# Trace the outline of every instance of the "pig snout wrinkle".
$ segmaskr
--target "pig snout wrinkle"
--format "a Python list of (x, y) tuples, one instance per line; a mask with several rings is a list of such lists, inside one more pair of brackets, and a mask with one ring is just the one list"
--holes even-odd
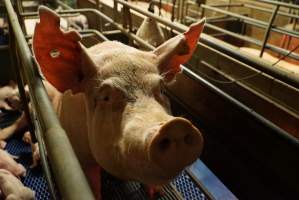
[(171, 120), (162, 125), (158, 131), (153, 137), (150, 146), (150, 159), (158, 165), (161, 169), (166, 171), (169, 176), (175, 176), (182, 170), (187, 166), (194, 162), (200, 155), (202, 151), (203, 147), (203, 139), (201, 134), (198, 129), (193, 126), (189, 121), (183, 118), (178, 117)]

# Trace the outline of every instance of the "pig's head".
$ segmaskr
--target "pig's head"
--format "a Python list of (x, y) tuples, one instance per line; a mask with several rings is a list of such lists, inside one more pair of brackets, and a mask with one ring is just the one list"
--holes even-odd
[(70, 89), (75, 93), (84, 93), (86, 106), (89, 145), (94, 159), (107, 171), (120, 178), (137, 180), (147, 184), (163, 184), (176, 176), (182, 169), (196, 160), (199, 156), (203, 147), (203, 139), (198, 129), (187, 119), (171, 116), (167, 98), (163, 93), (163, 85), (173, 80), (176, 74), (181, 71), (180, 64), (185, 63), (191, 56), (196, 46), (200, 34), (203, 28), (203, 22), (192, 25), (188, 31), (169, 40), (153, 51), (147, 52), (141, 51), (117, 42), (106, 41), (87, 50), (79, 43), (80, 37), (75, 31), (64, 33), (59, 28), (59, 17), (46, 8), (39, 8), (40, 22), (36, 27), (33, 42), (34, 53), (45, 76), (60, 92)]

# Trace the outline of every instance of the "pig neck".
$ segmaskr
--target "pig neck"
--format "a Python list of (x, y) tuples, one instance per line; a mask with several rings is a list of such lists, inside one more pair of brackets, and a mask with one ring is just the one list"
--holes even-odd
[(80, 93), (73, 95), (70, 90), (60, 95), (59, 100), (56, 105), (54, 105), (60, 120), (62, 126), (65, 130), (71, 143), (74, 150), (81, 164), (81, 165), (85, 166), (92, 165), (96, 164), (90, 150), (88, 138), (88, 133), (85, 103), (84, 100), (84, 94)]

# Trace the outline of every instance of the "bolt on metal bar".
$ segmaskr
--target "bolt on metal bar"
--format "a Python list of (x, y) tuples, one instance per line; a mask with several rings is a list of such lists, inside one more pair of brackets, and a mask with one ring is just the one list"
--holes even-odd
[(33, 59), (31, 52), (27, 44), (17, 17), (10, 0), (4, 0), (4, 2), (17, 46), (18, 44), (20, 56), (25, 72), (25, 76), (28, 81), (28, 85), (32, 94), (32, 104), (36, 109), (44, 135), (44, 139), (47, 147), (48, 156), (52, 167), (54, 176), (58, 187), (61, 194), (64, 199), (71, 200), (94, 199), (94, 197), (79, 163), (64, 130), (62, 128), (50, 102), (41, 79), (38, 72), (36, 64)]
[(270, 34), (273, 23), (275, 19), (280, 6), (278, 4), (273, 11), (273, 12), (269, 21), (268, 26), (265, 33), (264, 38), (261, 49), (260, 54), (259, 56), (262, 57), (265, 49), (266, 47), (267, 42)]

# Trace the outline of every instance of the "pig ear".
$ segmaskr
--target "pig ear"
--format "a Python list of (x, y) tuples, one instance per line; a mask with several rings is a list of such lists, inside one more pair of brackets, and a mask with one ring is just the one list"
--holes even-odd
[(83, 78), (83, 73), (81, 69), (82, 61), (82, 55), (81, 57), (82, 50), (79, 42), (81, 39), (80, 35), (76, 31), (64, 32), (60, 29), (60, 19), (58, 15), (51, 10), (43, 6), (42, 5), (39, 9), (40, 22), (36, 24), (33, 39), (33, 49), (35, 57), (40, 66), (43, 73), (48, 81), (57, 89), (62, 92), (68, 89), (72, 89), (73, 92), (78, 92), (80, 87), (80, 83)]
[(164, 43), (155, 49), (154, 52), (158, 57), (158, 68), (160, 72), (167, 82), (173, 80), (176, 74), (181, 71), (180, 65), (186, 63), (191, 57), (196, 48), (200, 35), (204, 27), (205, 19), (191, 25), (188, 31), (169, 40)]

